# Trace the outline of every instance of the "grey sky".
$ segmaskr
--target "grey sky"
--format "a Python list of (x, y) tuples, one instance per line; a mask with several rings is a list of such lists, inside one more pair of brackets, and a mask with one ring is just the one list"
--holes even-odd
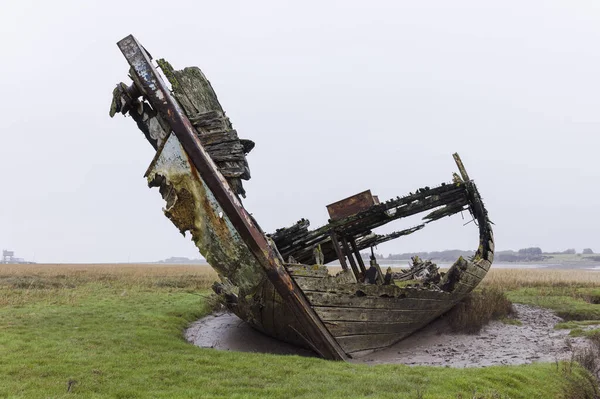
[[(148, 261), (173, 256), (197, 257), (196, 249), (162, 214), (163, 203), (157, 190), (149, 190), (142, 176), (154, 153), (131, 119), (107, 117), (111, 92), (116, 82), (127, 81), (127, 64), (114, 43), (132, 32), (156, 58), (166, 57), (176, 68), (197, 65), (206, 73), (239, 134), (258, 143), (249, 158), (253, 179), (245, 184), (248, 194), (245, 205), (267, 232), (307, 217), (315, 228), (327, 221), (326, 204), (368, 188), (384, 199), (450, 180), (455, 167), (450, 153), (458, 151), (479, 188), (494, 222), (498, 250), (538, 245), (547, 250), (590, 247), (600, 251), (599, 169), (598, 165), (600, 114), (600, 4), (596, 1), (302, 1), (136, 2), (98, 1), (1, 1), (0, 6), (0, 109), (0, 166), (3, 178), (0, 200), (0, 247), (14, 249), (18, 255), (41, 262), (83, 262)], [(458, 248), (476, 249), (477, 230), (457, 216), (434, 224), (413, 236), (380, 246), (381, 253)]]

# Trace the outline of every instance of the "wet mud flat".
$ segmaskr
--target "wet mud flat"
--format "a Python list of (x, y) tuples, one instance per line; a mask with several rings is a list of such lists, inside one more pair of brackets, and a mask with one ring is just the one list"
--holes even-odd
[[(350, 362), (366, 364), (397, 364), (459, 367), (482, 367), (496, 365), (515, 365), (536, 362), (550, 362), (571, 358), (573, 348), (577, 348), (585, 345), (585, 338), (573, 338), (568, 336), (569, 330), (555, 330), (554, 325), (563, 320), (549, 310), (526, 305), (514, 304), (518, 319), (523, 325), (506, 324), (500, 321), (494, 321), (487, 325), (480, 333), (475, 335), (451, 333), (443, 317), (402, 341), (388, 348), (356, 357)], [(315, 356), (312, 352), (274, 339), (255, 330), (231, 313), (219, 313), (208, 316), (193, 323), (185, 332), (185, 338), (190, 342), (200, 347), (234, 351), (268, 353), (288, 355)]]

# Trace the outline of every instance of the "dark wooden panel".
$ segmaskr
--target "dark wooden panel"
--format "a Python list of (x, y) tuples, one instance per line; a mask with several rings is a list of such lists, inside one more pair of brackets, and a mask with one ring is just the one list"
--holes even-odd
[(399, 322), (403, 323), (420, 322), (429, 319), (440, 310), (431, 310), (426, 311), (418, 310), (387, 310), (375, 309), (353, 308), (315, 307), (313, 308), (322, 320), (327, 321), (351, 321), (374, 322), (387, 322), (392, 323)]
[(305, 294), (312, 306), (327, 307), (340, 307), (401, 310), (401, 309), (422, 310), (438, 310), (449, 302), (435, 299), (402, 298), (392, 297), (365, 296), (361, 297), (354, 295), (348, 295), (332, 293), (314, 292), (305, 291)]
[(474, 289), (476, 285), (465, 283), (461, 281), (459, 281), (455, 286), (454, 293), (461, 296), (466, 294), (470, 292)]
[(454, 297), (452, 293), (430, 289), (421, 288), (401, 287), (394, 285), (376, 285), (357, 283), (340, 283), (336, 281), (334, 277), (330, 277), (319, 279), (300, 277), (293, 278), (304, 292), (327, 292), (350, 295), (365, 296), (375, 296), (379, 297), (383, 296), (392, 297), (417, 298), (443, 300), (452, 300)]

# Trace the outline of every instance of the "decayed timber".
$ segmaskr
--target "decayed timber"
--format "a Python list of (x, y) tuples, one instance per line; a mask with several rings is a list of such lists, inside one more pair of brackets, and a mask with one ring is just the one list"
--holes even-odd
[[(275, 287), (298, 321), (297, 334), (303, 333), (307, 344), (324, 357), (342, 361), (346, 356), (335, 341), (285, 270), (276, 252), (269, 244), (265, 236), (254, 223), (203, 147), (193, 126), (152, 65), (149, 56), (133, 36), (129, 36), (119, 42), (119, 47), (130, 65), (141, 92), (168, 123), (174, 134), (169, 135), (178, 144), (172, 143), (175, 152), (180, 145), (179, 152), (188, 159), (189, 172), (177, 173), (174, 177), (158, 174), (152, 182), (163, 179), (172, 182), (183, 180), (187, 183), (196, 180), (196, 189), (192, 194), (185, 187), (179, 191), (179, 196), (189, 198), (192, 205), (199, 200), (206, 204), (209, 220), (200, 215), (198, 219), (193, 212), (188, 218), (170, 218), (181, 231), (191, 231), (195, 241), (201, 252), (209, 260), (215, 258), (211, 251), (229, 240), (229, 246), (235, 245), (241, 250), (250, 252), (251, 256), (241, 256), (235, 251), (216, 250), (221, 254), (231, 255), (230, 261), (240, 262), (235, 267), (240, 270), (239, 276), (249, 274), (251, 280), (267, 277)], [(228, 236), (214, 237), (210, 238), (210, 230), (219, 224), (219, 230), (227, 229)], [(179, 166), (183, 161), (166, 159), (165, 167)], [(196, 212), (196, 207), (185, 204), (180, 209)], [(256, 274), (256, 263), (262, 268), (262, 273)]]
[[(133, 37), (129, 36), (118, 44), (130, 65), (132, 82), (129, 86), (121, 83), (114, 89), (110, 115), (129, 114), (157, 152), (145, 175), (150, 187), (157, 187), (166, 202), (164, 213), (182, 233), (188, 232), (201, 253), (219, 274), (220, 280), (213, 288), (230, 310), (257, 329), (276, 338), (310, 348), (324, 358), (339, 360), (390, 345), (411, 334), (448, 310), (479, 284), (493, 263), (494, 244), (491, 225), (479, 193), (458, 155), (453, 154), (460, 174), (452, 182), (419, 189), (413, 193), (383, 202), (367, 191), (330, 205), (331, 222), (311, 231), (307, 219), (267, 236), (243, 207), (238, 197), (246, 195), (241, 181), (251, 178), (246, 155), (254, 146), (253, 141), (241, 139), (223, 110), (210, 83), (197, 67), (176, 70), (164, 60), (157, 61), (172, 86), (170, 91), (151, 63), (149, 55)], [(401, 286), (395, 284), (393, 275), (388, 271), (385, 277), (374, 260), (366, 266), (359, 251), (424, 229), (428, 223), (461, 212), (469, 212), (479, 229), (480, 243), (471, 259), (459, 258), (445, 274), (438, 274), (437, 267), (420, 267), (416, 260), (410, 279)], [(417, 214), (424, 214), (422, 224), (387, 234), (376, 234), (373, 230), (387, 223)], [(330, 275), (325, 264), (338, 259), (344, 270), (335, 276)], [(426, 269), (434, 275), (418, 281), (411, 280)]]

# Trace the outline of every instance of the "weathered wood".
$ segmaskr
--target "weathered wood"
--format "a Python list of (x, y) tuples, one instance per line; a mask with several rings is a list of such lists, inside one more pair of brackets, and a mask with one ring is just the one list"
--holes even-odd
[(462, 178), (465, 182), (470, 181), (470, 179), (462, 162), (458, 153), (454, 153), (453, 156)]
[(314, 309), (323, 321), (351, 321), (374, 322), (399, 322), (403, 323), (420, 322), (427, 320), (438, 311), (434, 310), (391, 309), (383, 310), (379, 309), (367, 310), (363, 308), (349, 308), (319, 307), (314, 306)]
[(489, 252), (488, 250), (485, 256), (486, 260), (490, 263), (490, 266), (493, 262), (494, 258), (494, 252), (490, 250)]
[(339, 244), (337, 236), (334, 231), (330, 231), (330, 237), (341, 266), (343, 270), (348, 270), (348, 266), (346, 262), (345, 257), (339, 245)]
[(350, 263), (353, 272), (357, 280), (359, 280), (359, 270), (349, 246), (346, 238), (342, 236), (342, 243), (344, 250), (344, 252)]
[[(465, 196), (465, 186), (461, 184), (443, 184), (434, 188), (421, 190), (416, 193), (375, 205), (368, 210), (360, 213), (334, 222), (312, 231), (308, 231), (291, 242), (281, 243), (275, 239), (275, 243), (284, 257), (292, 255), (296, 259), (305, 263), (309, 261), (303, 257), (310, 256), (310, 249), (314, 245), (328, 241), (331, 229), (342, 232), (349, 236), (358, 237), (363, 236), (374, 228), (391, 221), (443, 205), (452, 200)], [(326, 255), (326, 262), (333, 260)], [(304, 251), (302, 255), (297, 252)], [(420, 203), (426, 200), (426, 204)]]
[(480, 279), (481, 281), (487, 274), (487, 270), (479, 266), (484, 262), (488, 262), (484, 260), (480, 260), (477, 262), (469, 262), (465, 271), (466, 272)]
[(408, 235), (420, 230), (425, 227), (425, 224), (421, 224), (410, 228), (398, 231), (383, 235), (373, 234), (361, 237), (357, 244), (357, 250), (373, 247), (391, 240), (404, 236)]
[[(239, 138), (221, 107), (209, 82), (197, 67), (175, 72), (165, 61), (159, 63), (172, 84), (175, 99), (152, 65), (146, 52), (132, 36), (118, 44), (131, 65), (135, 91), (120, 85), (113, 94), (110, 115), (135, 109), (141, 117), (134, 120), (143, 122), (140, 128), (158, 151), (147, 176), (151, 186), (157, 186), (167, 202), (165, 213), (183, 233), (188, 232), (205, 257), (222, 276), (223, 283), (217, 293), (224, 296), (230, 309), (257, 329), (282, 340), (303, 343), (327, 359), (344, 359), (347, 354), (388, 346), (440, 315), (469, 292), (483, 279), (493, 260), (494, 245), (491, 225), (479, 194), (456, 153), (455, 158), (464, 181), (457, 177), (454, 184), (433, 188), (425, 187), (416, 193), (380, 204), (374, 200), (354, 214), (312, 231), (303, 223), (272, 235), (282, 240), (275, 242), (286, 259), (289, 255), (310, 259), (313, 247), (320, 246), (326, 259), (339, 258), (345, 272), (336, 277), (328, 276), (327, 268), (293, 264), (284, 265), (280, 255), (239, 201), (235, 194), (243, 195), (242, 180), (251, 176), (245, 155), (255, 146), (253, 142)], [(473, 262), (460, 258), (452, 267), (439, 286), (436, 281), (411, 287), (384, 286), (356, 283), (355, 276), (366, 269), (359, 252), (362, 245), (370, 245), (417, 231), (429, 222), (463, 210), (466, 205), (479, 228), (480, 242)], [(394, 220), (430, 210), (421, 226), (382, 236), (372, 234), (372, 229)], [(349, 271), (345, 256), (349, 260), (353, 273)], [(343, 212), (355, 213), (353, 209), (340, 209)], [(345, 251), (339, 247), (339, 236)]]
[(245, 196), (245, 191), (242, 184), (241, 179), (247, 180), (251, 177), (246, 158), (247, 148), (237, 136), (229, 119), (226, 115), (210, 83), (199, 68), (193, 67), (176, 70), (167, 62), (163, 59), (156, 61), (171, 84), (173, 95), (182, 107), (196, 131), (197, 135), (205, 149), (227, 179), (231, 187), (238, 195)]
[(355, 256), (360, 268), (360, 270), (363, 274), (363, 276), (366, 272), (366, 268), (363, 260), (354, 238), (351, 238), (350, 241), (354, 255)]
[(275, 330), (274, 325), (275, 314), (274, 305), (275, 287), (271, 284), (263, 284), (262, 288), (262, 305), (259, 309), (260, 314), (261, 324), (265, 331), (269, 331), (273, 335)]
[[(213, 201), (205, 211), (213, 214), (218, 209), (229, 222), (218, 223), (220, 216), (208, 228), (218, 228), (220, 233), (230, 234), (234, 228), (238, 235), (234, 237), (234, 242), (240, 242), (242, 248), (250, 252), (251, 256), (243, 260), (254, 264), (258, 263), (266, 276), (285, 300), (291, 312), (299, 321), (304, 334), (319, 351), (322, 356), (336, 360), (346, 360), (346, 355), (315, 313), (293, 280), (285, 270), (276, 251), (272, 248), (264, 235), (241, 204), (202, 146), (192, 125), (181, 106), (172, 95), (152, 64), (148, 54), (132, 35), (120, 41), (118, 45), (131, 67), (132, 73), (142, 84), (141, 90), (145, 95), (147, 101), (165, 117), (176, 137), (180, 150), (184, 149), (190, 163), (194, 169), (189, 173), (183, 173), (188, 180), (202, 181), (205, 190), (204, 199), (209, 198), (205, 191), (209, 191)], [(207, 104), (214, 100), (216, 104), (208, 110), (219, 106), (213, 91), (206, 88), (200, 92), (213, 94), (203, 102)], [(177, 216), (182, 216), (181, 220), (186, 231), (191, 230), (192, 219), (186, 222), (182, 215)], [(195, 234), (197, 246), (202, 238), (202, 234)], [(211, 86), (200, 71), (196, 68), (206, 84)], [(175, 85), (180, 83), (179, 78), (172, 85), (175, 92)], [(223, 243), (217, 239), (215, 243), (219, 245)], [(231, 236), (226, 236), (222, 240), (228, 240)], [(201, 113), (206, 110), (195, 109)], [(205, 252), (211, 256), (211, 250)], [(180, 165), (170, 165), (176, 167)]]
[(307, 266), (309, 265), (291, 264), (286, 264), (285, 266), (290, 275), (294, 276), (323, 278), (328, 276), (328, 270), (326, 266), (319, 265)]
[(305, 292), (328, 292), (348, 295), (367, 296), (383, 296), (392, 297), (415, 298), (446, 300), (452, 298), (452, 294), (441, 290), (409, 287), (399, 287), (395, 285), (389, 285), (355, 284), (339, 284), (335, 279), (330, 277), (321, 279), (317, 279), (300, 277), (293, 277), (300, 288)]
[(440, 208), (426, 215), (423, 219), (426, 220), (433, 221), (438, 220), (444, 217), (451, 216), (464, 210), (468, 204), (468, 200), (465, 198), (459, 198), (459, 199)]
[(373, 309), (404, 309), (427, 310), (436, 310), (448, 302), (447, 300), (420, 298), (413, 298), (391, 297), (369, 296), (343, 295), (345, 294), (322, 292), (314, 292), (306, 291), (305, 294), (312, 306), (327, 307), (343, 307)]
[[(460, 281), (461, 283), (466, 285), (470, 285), (474, 287), (476, 286), (482, 281), (483, 277), (472, 273), (468, 270), (464, 270), (463, 272), (462, 270), (460, 277)], [(475, 266), (473, 271), (481, 270), (483, 270), (476, 267)]]

